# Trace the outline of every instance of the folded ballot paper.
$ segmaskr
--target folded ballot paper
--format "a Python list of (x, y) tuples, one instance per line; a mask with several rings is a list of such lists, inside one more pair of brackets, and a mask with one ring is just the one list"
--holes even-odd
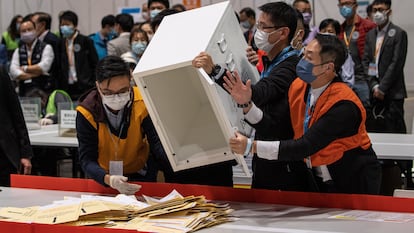
[(193, 232), (200, 229), (235, 220), (235, 218), (231, 216), (232, 210), (228, 204), (218, 204), (207, 201), (204, 196), (192, 196), (184, 197), (174, 190), (170, 194), (160, 199), (143, 195), (141, 202), (134, 196), (128, 196), (121, 194), (114, 197), (88, 195), (84, 195), (79, 198), (73, 197), (65, 197), (64, 200), (59, 200), (45, 206), (36, 206), (24, 208), (6, 207), (0, 209), (0, 221), (8, 221), (30, 223), (55, 224), (62, 224), (76, 226), (85, 226), (92, 225), (111, 228), (124, 229), (135, 229), (140, 231), (177, 233), (184, 232)]

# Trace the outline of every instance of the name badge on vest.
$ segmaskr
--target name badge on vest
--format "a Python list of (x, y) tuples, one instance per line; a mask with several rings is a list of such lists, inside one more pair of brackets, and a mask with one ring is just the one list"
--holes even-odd
[(377, 70), (377, 66), (376, 63), (370, 63), (368, 69), (368, 75), (371, 76), (377, 76), (378, 72)]
[(112, 159), (109, 163), (109, 174), (112, 175), (118, 175), (122, 176), (123, 174), (123, 161), (112, 161)]

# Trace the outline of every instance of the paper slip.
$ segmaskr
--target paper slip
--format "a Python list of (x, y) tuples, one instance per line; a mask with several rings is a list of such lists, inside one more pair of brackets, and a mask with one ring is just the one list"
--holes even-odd
[(33, 222), (37, 223), (50, 224), (57, 224), (70, 222), (78, 220), (80, 214), (81, 208), (81, 204), (79, 203), (80, 204), (66, 205), (54, 205), (46, 206), (39, 208), (36, 214), (33, 219)]
[(328, 218), (351, 220), (355, 220), (370, 221), (379, 222), (387, 222), (402, 223), (409, 222), (414, 220), (414, 214), (403, 213), (381, 212), (373, 211), (369, 211), (351, 210), (353, 211), (348, 211), (341, 214), (335, 215)]
[(3, 218), (19, 222), (31, 222), (33, 218), (36, 214), (39, 207), (18, 208), (15, 207), (6, 207), (0, 209), (0, 217)]

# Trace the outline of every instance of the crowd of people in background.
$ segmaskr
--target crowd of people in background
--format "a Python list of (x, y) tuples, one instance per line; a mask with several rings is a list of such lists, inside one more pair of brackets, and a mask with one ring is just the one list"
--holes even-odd
[[(257, 18), (255, 9), (247, 7), (236, 13), (248, 47), (246, 53), (249, 61), (256, 66), (262, 78), (256, 85), (238, 85), (244, 88), (251, 88), (248, 100), (239, 97), (244, 94), (231, 87), (237, 85), (237, 76), (221, 71), (206, 53), (200, 53), (193, 62), (194, 67), (203, 67), (212, 78), (221, 79), (221, 84), (244, 109), (246, 121), (256, 129), (255, 139), (246, 138), (242, 135), (230, 142), (235, 152), (241, 144), (241, 151), (253, 151), (253, 188), (302, 191), (316, 191), (308, 181), (309, 169), (315, 174), (319, 191), (357, 192), (390, 194), (390, 190), (401, 186), (401, 171), (408, 177), (408, 185), (412, 187), (411, 170), (413, 161), (380, 161), (383, 177), (395, 180), (377, 190), (375, 186), (378, 180), (372, 179), (372, 185), (365, 189), (348, 184), (344, 175), (348, 165), (356, 162), (349, 157), (365, 155), (366, 161), (357, 163), (362, 167), (368, 161), (373, 170), (362, 174), (362, 182), (370, 182), (369, 178), (381, 175), (374, 163), (375, 155), (366, 132), (406, 133), (404, 118), (404, 100), (407, 96), (403, 72), (407, 51), (407, 33), (391, 21), (391, 0), (374, 0), (367, 8), (367, 17), (363, 18), (357, 14), (358, 2), (354, 0), (338, 0), (338, 10), (343, 18), (342, 24), (338, 19), (325, 18), (317, 25), (312, 25), (312, 10), (309, 0), (295, 0), (291, 6), (281, 2), (265, 4), (259, 8), (261, 14)], [(124, 193), (134, 193), (140, 187), (129, 185), (128, 180), (156, 181), (156, 169), (164, 170), (165, 179), (169, 182), (232, 186), (232, 161), (179, 172), (172, 171), (138, 91), (135, 87), (131, 75), (165, 16), (187, 10), (182, 4), (171, 6), (168, 0), (150, 0), (142, 5), (143, 22), (135, 22), (131, 14), (105, 15), (101, 21), (101, 28), (88, 36), (78, 30), (78, 15), (70, 10), (60, 12), (58, 20), (59, 31), (51, 32), (52, 16), (45, 12), (35, 12), (25, 16), (17, 15), (11, 19), (10, 25), (2, 35), (0, 47), (0, 63), (5, 77), (8, 72), (16, 94), (21, 97), (32, 96), (40, 91), (46, 99), (58, 92), (75, 103), (79, 102), (77, 122), (81, 164), (85, 174), (102, 184), (110, 186)], [(346, 93), (346, 103), (336, 106), (342, 100), (339, 94), (328, 111), (334, 115), (342, 113), (355, 121), (349, 123), (343, 131), (339, 127), (336, 135), (332, 133), (318, 144), (321, 151), (308, 148), (318, 133), (327, 133), (326, 129), (339, 122), (324, 117), (312, 121), (302, 130), (294, 121), (308, 121), (307, 115), (297, 118), (294, 111), (301, 111), (301, 105), (292, 105), (293, 88), (305, 98), (310, 93), (328, 101), (321, 93), (327, 90)], [(337, 143), (345, 145), (344, 158), (312, 160), (311, 155), (324, 156), (324, 151), (332, 152), (329, 146), (338, 134), (342, 138), (356, 136)], [(109, 153), (102, 153), (107, 149), (117, 154), (119, 150), (129, 154), (122, 173), (113, 175), (108, 173), (115, 164)], [(20, 166), (18, 160), (13, 159), (4, 149), (0, 156), (1, 161), (10, 159), (6, 173), (15, 173)], [(32, 154), (25, 146), (25, 151), (18, 156), (25, 167)], [(143, 129), (137, 134), (129, 135), (130, 122), (134, 122)], [(133, 136), (136, 140), (147, 137), (149, 142), (134, 143), (126, 139)], [(43, 125), (56, 123), (50, 116), (44, 115)], [(302, 155), (291, 156), (294, 145), (301, 148)], [(263, 141), (277, 141), (277, 147), (263, 146)], [(302, 160), (307, 159), (318, 165), (316, 171)], [(268, 150), (280, 150), (279, 155), (259, 153)], [(141, 112), (141, 119), (129, 118), (131, 113)], [(314, 81), (326, 75), (326, 81), (315, 85)], [(300, 137), (306, 142), (296, 145), (292, 140)], [(29, 143), (23, 133), (20, 142)], [(298, 75), (306, 83), (297, 83)], [(349, 88), (359, 98), (353, 98)], [(116, 101), (125, 103), (119, 107)], [(104, 137), (106, 141), (100, 141), (98, 137)], [(252, 118), (255, 113), (262, 117)], [(345, 164), (335, 165), (339, 160)], [(124, 146), (132, 146), (135, 150)]]

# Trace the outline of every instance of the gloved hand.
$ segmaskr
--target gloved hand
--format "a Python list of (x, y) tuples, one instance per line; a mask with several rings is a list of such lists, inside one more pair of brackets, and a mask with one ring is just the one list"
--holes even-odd
[(45, 125), (49, 125), (53, 124), (53, 120), (48, 118), (41, 118), (39, 124), (40, 122), (40, 125), (44, 126)]
[(140, 185), (127, 183), (128, 178), (124, 176), (116, 175), (111, 175), (110, 178), (110, 187), (111, 187), (118, 190), (121, 194), (132, 195), (139, 191), (141, 187)]

